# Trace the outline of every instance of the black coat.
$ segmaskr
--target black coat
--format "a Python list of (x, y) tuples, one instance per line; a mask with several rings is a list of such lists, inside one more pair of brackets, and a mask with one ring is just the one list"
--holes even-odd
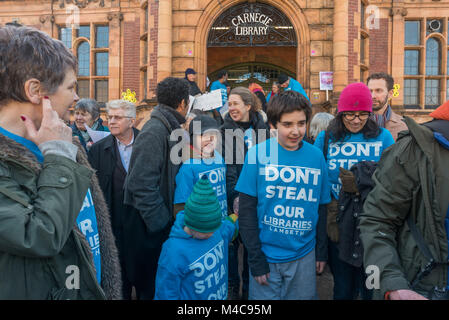
[[(247, 153), (248, 149), (244, 141), (244, 129), (239, 126), (230, 116), (229, 114), (226, 114), (223, 125), (221, 126), (222, 138), (222, 155), (226, 164), (226, 189), (228, 201), (228, 207), (232, 211), (234, 199), (240, 194), (234, 190), (243, 167), (244, 159)], [(251, 127), (255, 130), (255, 134), (253, 136), (253, 146), (264, 141), (264, 140), (270, 138), (270, 133), (268, 124), (265, 123), (261, 114), (250, 112), (250, 119)], [(265, 139), (263, 139), (263, 135), (259, 135), (257, 134), (260, 129), (265, 131)], [(233, 138), (226, 133), (230, 128), (234, 134)], [(225, 150), (228, 148), (232, 148), (232, 153)]]
[(188, 81), (189, 85), (189, 93), (191, 96), (195, 96), (202, 93), (197, 84), (195, 81), (190, 81), (186, 78), (184, 78)]
[[(92, 166), (96, 171), (97, 176), (106, 201), (109, 207), (111, 206), (113, 194), (112, 193), (112, 175), (116, 166), (117, 158), (120, 156), (117, 153), (117, 146), (115, 137), (111, 134), (105, 138), (93, 144), (88, 153), (89, 161)], [(133, 127), (134, 138), (135, 140), (140, 131)]]
[[(352, 166), (345, 179), (340, 173), (342, 184), (342, 188), (339, 195), (337, 220), (339, 232), (339, 240), (338, 244), (339, 254), (339, 258), (343, 261), (356, 267), (361, 267), (363, 264), (363, 247), (360, 238), (360, 231), (358, 228), (359, 217), (363, 212), (363, 205), (368, 195), (374, 186), (374, 182), (371, 177), (377, 167), (377, 162), (369, 161), (362, 161)], [(351, 174), (352, 173), (353, 178), (349, 178)]]
[(172, 108), (163, 105), (159, 105), (154, 108), (150, 120), (146, 122), (134, 143), (133, 150), (125, 183), (124, 202), (129, 211), (124, 222), (124, 230), (126, 234), (125, 243), (127, 250), (125, 257), (128, 272), (131, 282), (140, 282), (149, 273), (155, 272), (154, 268), (157, 268), (157, 260), (162, 244), (168, 237), (169, 231), (174, 220), (173, 209), (175, 186), (175, 178), (182, 162), (176, 163), (171, 161), (170, 153), (172, 149), (179, 141), (170, 141), (170, 135), (173, 130), (180, 128), (180, 124), (186, 120)]

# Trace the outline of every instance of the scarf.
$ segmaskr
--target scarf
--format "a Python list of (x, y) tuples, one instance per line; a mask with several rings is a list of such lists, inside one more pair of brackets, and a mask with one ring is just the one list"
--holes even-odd
[(379, 115), (374, 113), (371, 115), (371, 119), (373, 119), (381, 128), (385, 128), (386, 122), (390, 120), (392, 111), (390, 105), (388, 105), (385, 111), (382, 115)]

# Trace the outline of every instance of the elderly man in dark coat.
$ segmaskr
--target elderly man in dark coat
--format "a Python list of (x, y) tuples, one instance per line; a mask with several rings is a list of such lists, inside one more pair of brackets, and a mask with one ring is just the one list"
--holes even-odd
[(111, 213), (111, 223), (117, 246), (119, 252), (122, 272), (123, 290), (123, 295), (124, 299), (131, 299), (132, 284), (130, 282), (127, 275), (123, 254), (126, 249), (124, 246), (124, 236), (123, 225), (124, 217), (127, 212), (123, 202), (123, 188), (135, 139), (140, 131), (133, 127), (136, 120), (136, 108), (134, 104), (125, 100), (115, 100), (107, 103), (106, 107), (108, 122), (111, 133), (112, 134), (92, 145), (88, 153), (89, 161), (94, 169), (96, 169), (100, 185)]

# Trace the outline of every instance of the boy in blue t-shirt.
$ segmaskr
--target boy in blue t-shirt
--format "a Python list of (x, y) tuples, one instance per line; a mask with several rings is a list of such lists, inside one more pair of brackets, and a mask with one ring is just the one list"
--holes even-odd
[(277, 132), (277, 139), (273, 138), (257, 145), (249, 150), (240, 176), (236, 188), (240, 192), (239, 213), (241, 236), (248, 251), (251, 273), (249, 291), (249, 298), (254, 300), (295, 299), (316, 299), (316, 267), (315, 258), (316, 228), (318, 220), (318, 208), (320, 204), (326, 204), (331, 201), (326, 164), (322, 152), (317, 148), (303, 140), (311, 110), (309, 103), (304, 96), (297, 92), (287, 91), (273, 98), (267, 114), (270, 127)]
[(163, 245), (159, 260), (156, 278), (156, 285), (155, 300), (226, 300), (228, 284), (228, 245), (236, 235), (238, 231), (237, 224), (237, 216), (234, 214), (223, 220), (218, 200), (213, 189), (207, 178), (203, 176), (195, 185), (186, 203), (184, 211), (177, 214), (175, 223), (171, 230), (169, 238)]
[(175, 212), (176, 213), (183, 209), (185, 203), (193, 189), (196, 182), (204, 175), (208, 178), (215, 192), (219, 202), (223, 218), (227, 217), (228, 213), (226, 189), (226, 168), (223, 158), (215, 149), (217, 145), (217, 136), (219, 133), (217, 124), (215, 120), (209, 116), (205, 115), (199, 115), (190, 122), (189, 126), (190, 148), (190, 158), (184, 161), (176, 177), (176, 186), (174, 198)]

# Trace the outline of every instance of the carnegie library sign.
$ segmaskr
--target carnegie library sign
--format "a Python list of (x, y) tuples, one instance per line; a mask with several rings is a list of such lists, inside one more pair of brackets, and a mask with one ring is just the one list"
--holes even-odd
[(267, 31), (270, 23), (274, 20), (266, 15), (262, 13), (258, 12), (243, 13), (237, 16), (230, 21), (235, 27), (235, 35), (267, 35)]
[(243, 3), (228, 9), (219, 16), (211, 27), (208, 38), (208, 47), (235, 46), (296, 46), (297, 44), (295, 31), (291, 23), (284, 13), (272, 6), (262, 3)]

